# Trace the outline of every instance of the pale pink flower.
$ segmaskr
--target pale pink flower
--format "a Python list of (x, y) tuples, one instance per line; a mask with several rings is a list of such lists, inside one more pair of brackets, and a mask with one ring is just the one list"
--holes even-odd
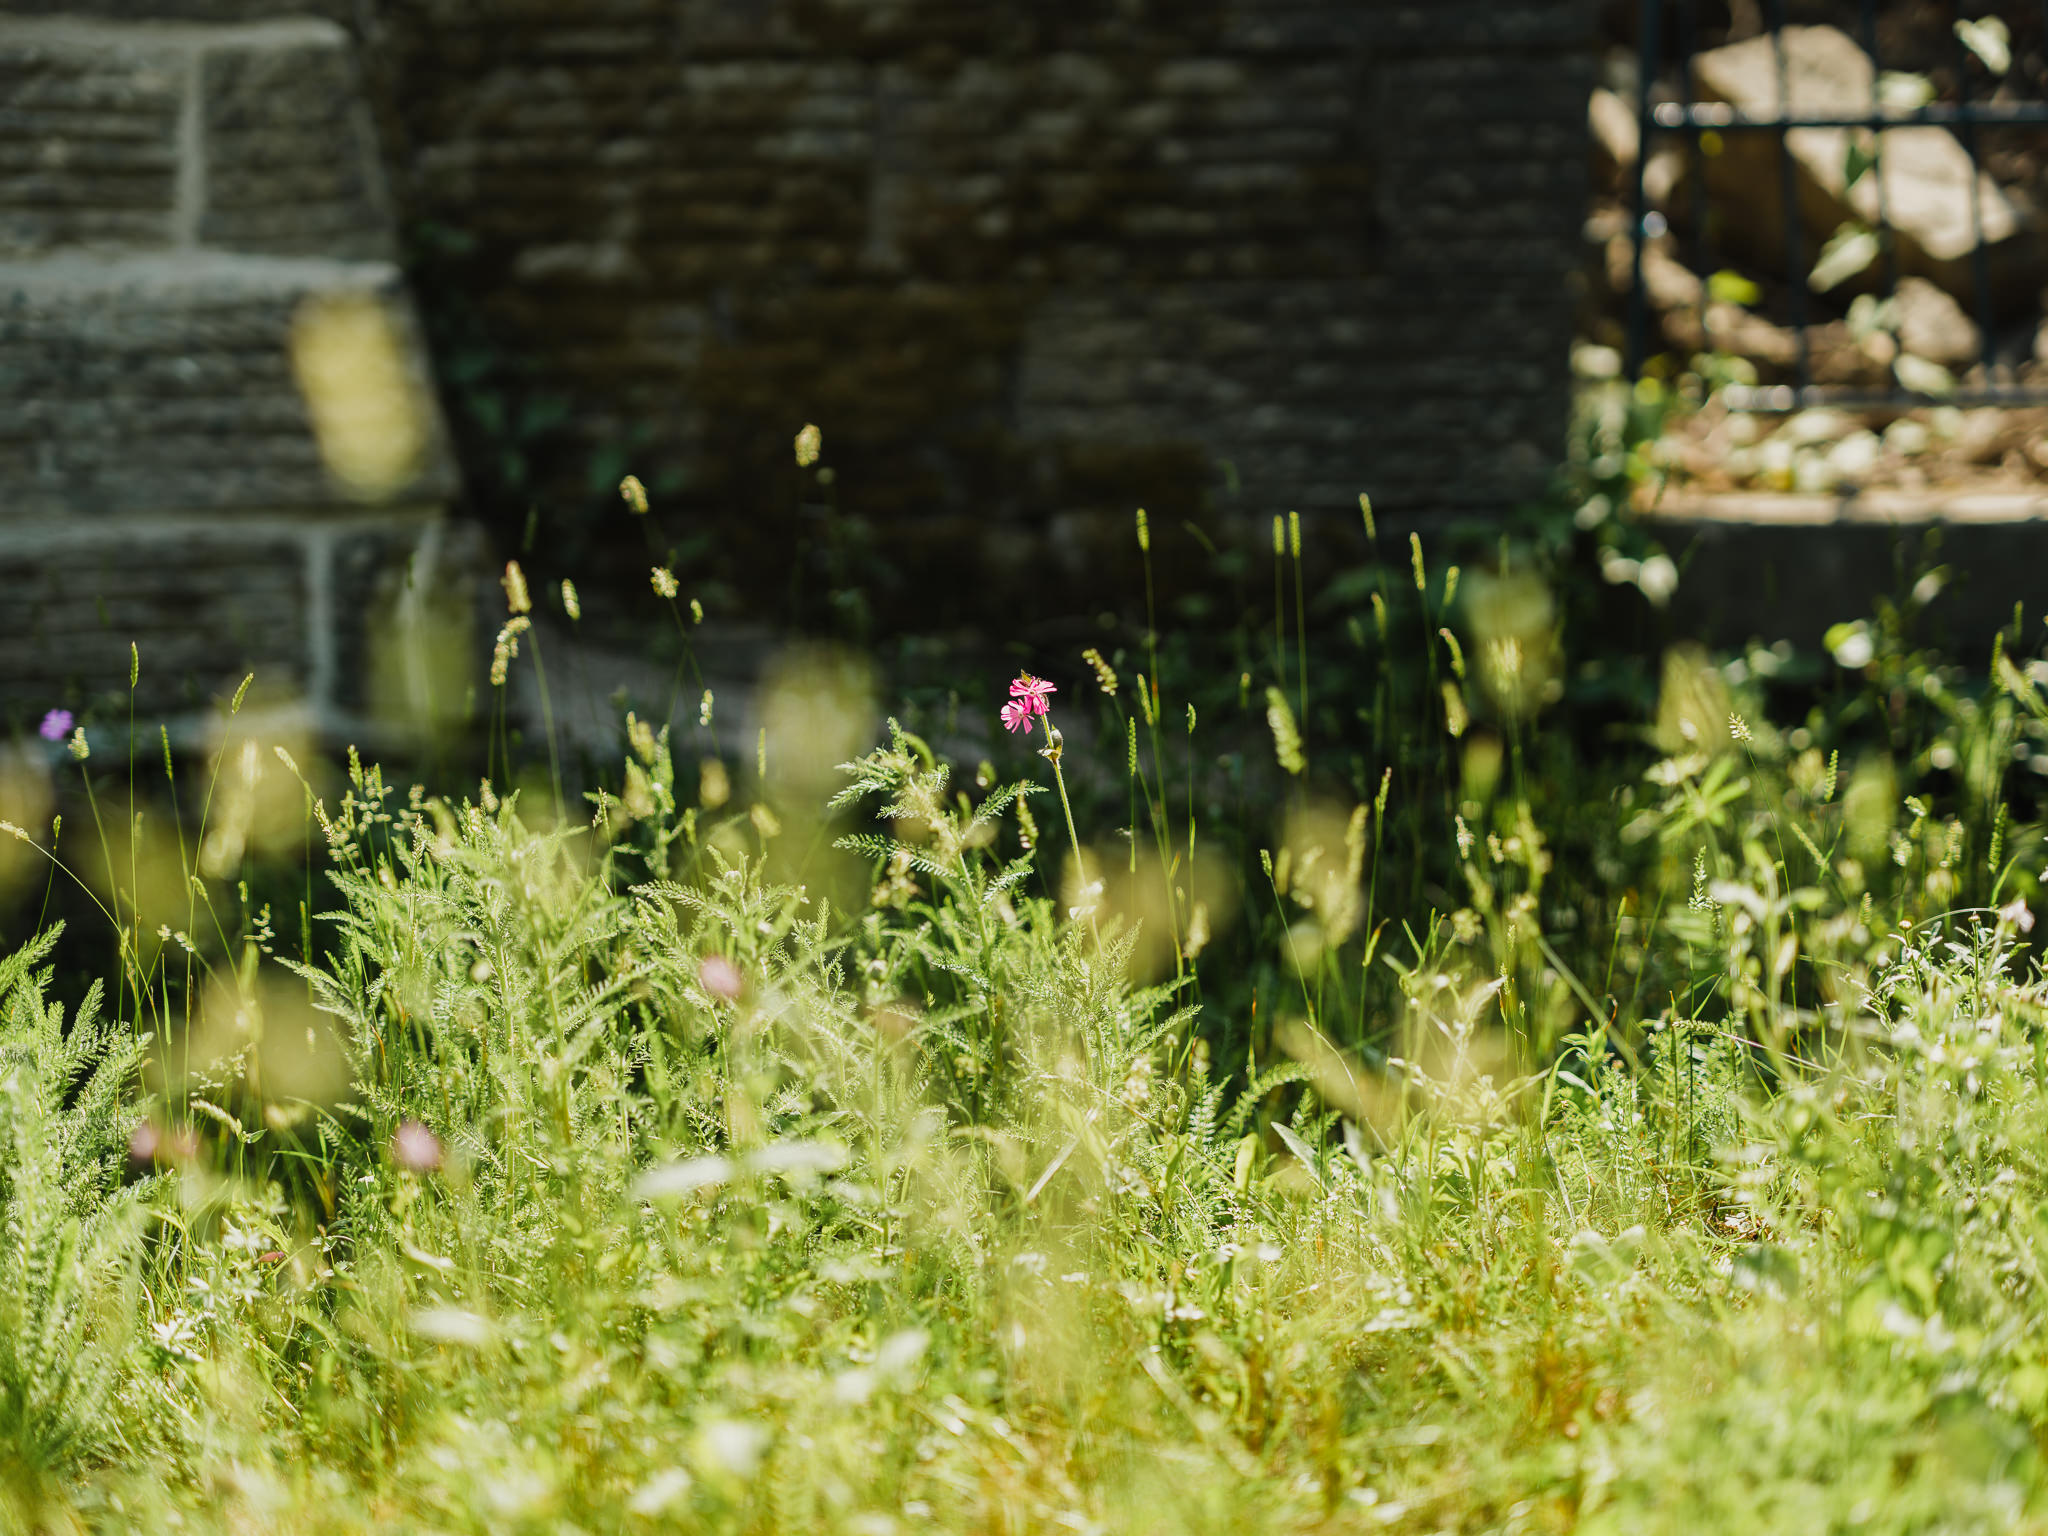
[(138, 1169), (190, 1163), (198, 1157), (200, 1149), (196, 1135), (187, 1127), (169, 1128), (152, 1121), (142, 1121), (131, 1135), (128, 1151), (131, 1164)]
[(47, 712), (38, 728), (39, 734), (46, 742), (59, 743), (72, 732), (75, 719), (70, 711), (57, 708)]
[(2021, 933), (2030, 933), (2034, 925), (2034, 918), (2024, 899), (2016, 897), (2010, 904), (1999, 910), (1997, 915), (2001, 920), (2012, 923)]
[(1012, 732), (1028, 731), (1031, 727), (1033, 712), (1025, 700), (1012, 700), (1001, 707), (1000, 717), (1005, 728)]
[(443, 1148), (438, 1138), (421, 1122), (409, 1119), (401, 1123), (393, 1135), (391, 1145), (392, 1159), (401, 1167), (415, 1173), (425, 1174), (437, 1170), (443, 1162)]
[(738, 1001), (743, 988), (743, 977), (737, 966), (727, 958), (717, 955), (706, 956), (700, 965), (699, 982), (712, 996), (728, 1002)]

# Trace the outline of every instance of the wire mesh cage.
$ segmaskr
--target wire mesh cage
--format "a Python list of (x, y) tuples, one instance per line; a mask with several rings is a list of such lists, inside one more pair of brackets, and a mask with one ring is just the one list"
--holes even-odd
[[(1682, 349), (1762, 355), (1763, 367), (1726, 384), (1721, 397), (1734, 410), (1783, 413), (1816, 406), (2029, 405), (2048, 403), (2048, 359), (2040, 355), (2048, 198), (2048, 0), (1992, 5), (1928, 0), (1641, 0), (1634, 21), (1636, 56), (1625, 369), (1640, 378), (1677, 333)], [(1847, 335), (1853, 349), (1820, 345)]]

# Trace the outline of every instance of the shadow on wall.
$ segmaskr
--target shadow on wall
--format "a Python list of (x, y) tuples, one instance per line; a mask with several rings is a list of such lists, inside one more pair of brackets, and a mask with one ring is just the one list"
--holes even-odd
[(864, 525), (924, 624), (1060, 591), (1081, 604), (1123, 585), (1111, 562), (1135, 505), (1179, 518), (1346, 510), (1364, 489), (1404, 520), (1501, 511), (1539, 492), (1562, 447), (1595, 7), (1587, 0), (1496, 0), (1422, 8), (1381, 0), (1275, 5), (1235, 0), (1146, 9), (1075, 4), (961, 10), (934, 0), (846, 10), (787, 0), (752, 6), (624, 0), (575, 23), (521, 0), (380, 0), (368, 36), (437, 360), (479, 506), (507, 543), (567, 562), (581, 580), (636, 579), (643, 550), (614, 534), (618, 476), (636, 472), (677, 524), (694, 588), (784, 602), (792, 544), (810, 537), (787, 445), (802, 422), (818, 421), (834, 448), (836, 514)]

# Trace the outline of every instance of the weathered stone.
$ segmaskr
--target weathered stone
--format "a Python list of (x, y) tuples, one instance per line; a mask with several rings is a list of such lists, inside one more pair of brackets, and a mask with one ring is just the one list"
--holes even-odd
[(178, 52), (142, 45), (83, 49), (35, 32), (10, 30), (0, 21), (0, 255), (26, 254), (61, 246), (166, 246), (172, 239), (177, 186), (176, 130), (188, 83), (188, 63)]
[(374, 134), (346, 38), (337, 29), (324, 44), (215, 48), (202, 56), (204, 207), (198, 230), (201, 243), (226, 249), (355, 258), (391, 257), (394, 248), (384, 207)]
[(0, 710), (26, 720), (52, 705), (126, 712), (131, 642), (142, 659), (135, 705), (142, 719), (197, 710), (260, 665), (267, 686), (292, 694), (305, 688), (309, 654), (307, 562), (302, 547), (286, 530), (274, 527), (255, 533), (188, 522), (134, 519), (81, 528), (11, 524), (0, 544), (0, 602), (10, 619), (0, 630)]
[[(964, 0), (362, 0), (341, 10), (322, 1), (292, 10), (358, 28), (407, 216), (442, 255), (422, 280), (488, 495), (517, 517), (538, 504), (557, 527), (633, 468), (658, 487), (664, 517), (716, 534), (696, 574), (757, 596), (818, 565), (823, 512), (799, 507), (788, 437), (807, 418), (824, 425), (840, 510), (923, 599), (918, 621), (941, 622), (979, 569), (1019, 590), (1048, 572), (1075, 605), (1121, 583), (1130, 506), (1248, 526), (1278, 508), (1353, 521), (1360, 489), (1404, 521), (1505, 508), (1540, 490), (1562, 436), (1582, 184), (1593, 0), (1195, 0), (1169, 6), (995, 6)], [(58, 254), (0, 270), (0, 498), (50, 521), (203, 514), (294, 526), (316, 619), (304, 686), (329, 709), (374, 713), (372, 616), (403, 606), (420, 512), (454, 485), (436, 428), (414, 469), (364, 502), (384, 418), (322, 395), (357, 324), (333, 299), (382, 279), (333, 258), (388, 254), (393, 227), (361, 126), (352, 54), (340, 27), (262, 0), (122, 0), (33, 1), (44, 37), (83, 38), (92, 68), (156, 48), (179, 64), (149, 123), (162, 150), (151, 226), (129, 228), (113, 194), (64, 182), (124, 241), (169, 241), (165, 261), (80, 262), (84, 223), (23, 234), (18, 248)], [(407, 309), (368, 376), (420, 384)], [(314, 301), (335, 325), (311, 362), (291, 339)], [(11, 144), (41, 142), (0, 110), (0, 176)]]
[(1903, 350), (1953, 369), (1965, 367), (1980, 360), (1981, 340), (1978, 328), (1952, 296), (1922, 278), (1908, 277), (1901, 280), (1896, 294), (1898, 339)]
[(315, 17), (341, 22), (352, 19), (354, 9), (350, 0), (8, 0), (8, 13), (19, 16), (81, 18), (142, 23), (185, 22), (236, 24), (279, 19)]
[(0, 598), (11, 618), (0, 641), (0, 708), (25, 719), (52, 705), (126, 711), (130, 643), (142, 656), (136, 711), (194, 727), (204, 706), (254, 670), (269, 698), (303, 707), (309, 725), (356, 738), (380, 700), (370, 683), (387, 657), (373, 635), (406, 634), (419, 654), (463, 658), (475, 649), (466, 606), (404, 597), (417, 550), (463, 542), (438, 516), (457, 486), (418, 328), (395, 266), (381, 259), (396, 247), (348, 34), (313, 6), (234, 0), (87, 0), (79, 5), (14, 7), (0, 22), (0, 508)]
[[(600, 468), (629, 461), (678, 517), (715, 530), (714, 573), (745, 593), (780, 590), (794, 539), (788, 436), (807, 418), (823, 425), (842, 509), (865, 518), (908, 584), (937, 573), (950, 592), (995, 549), (995, 574), (1028, 583), (1021, 546), (1066, 569), (1046, 529), (1100, 516), (1122, 552), (1134, 502), (1168, 519), (1292, 509), (1337, 516), (1369, 488), (1392, 517), (1410, 520), (1511, 505), (1541, 491), (1562, 439), (1584, 179), (1593, 5), (1584, 0), (1422, 6), (1385, 0), (1195, 0), (1170, 7), (1002, 7), (943, 0), (867, 3), (602, 0), (565, 25), (546, 0), (410, 0), (379, 6), (373, 59), (410, 214), (467, 236), (473, 255), (422, 277), (429, 297), (504, 358), (469, 418), (481, 461), (496, 455), (508, 378), (533, 401), (570, 401), (548, 433), (519, 443), (520, 504), (615, 509)], [(1125, 575), (1088, 557), (1066, 593)]]
[[(309, 298), (337, 292), (375, 292), (388, 304), (403, 352), (418, 353), (405, 303), (391, 268), (202, 255), (165, 256), (96, 262), (22, 263), (0, 269), (0, 504), (22, 515), (96, 516), (122, 512), (271, 510), (346, 505), (356, 498), (335, 483), (314, 433), (292, 363), (293, 320)], [(447, 496), (454, 476), (436, 417), (422, 424), (428, 449), (413, 477), (390, 488), (389, 495), (408, 500)]]
[(1924, 619), (1957, 636), (1979, 635), (2010, 620), (2016, 603), (2036, 604), (2041, 521), (2048, 513), (2048, 499), (2029, 491), (1995, 490), (1988, 493), (1869, 492), (1841, 496), (1740, 494), (1698, 498), (1669, 497), (1656, 509), (1656, 526), (1668, 544), (1687, 550), (1685, 572), (1669, 611), (1676, 630), (1721, 646), (1783, 639), (1818, 653), (1829, 625), (1866, 617), (1897, 588), (1900, 561), (1940, 563), (1958, 577), (1941, 590)]

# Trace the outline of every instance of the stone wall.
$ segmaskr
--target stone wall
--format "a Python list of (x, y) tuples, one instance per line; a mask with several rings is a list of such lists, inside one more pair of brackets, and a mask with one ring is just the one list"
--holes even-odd
[(788, 442), (805, 420), (822, 425), (841, 509), (865, 515), (891, 562), (910, 575), (909, 622), (938, 620), (1050, 580), (1055, 603), (1092, 599), (1126, 584), (1105, 552), (1128, 550), (1131, 509), (1259, 531), (1275, 510), (1355, 517), (1362, 489), (1403, 526), (1461, 514), (1493, 515), (1541, 491), (1563, 440), (1594, 9), (1583, 0), (1049, 0), (1024, 6), (917, 0), (376, 0), (364, 12), (400, 199), (431, 258), (419, 273), (484, 511), (571, 564), (621, 546), (611, 485), (631, 467), (681, 525), (715, 535), (700, 563), (744, 594), (780, 591), (802, 525)]
[(18, 725), (48, 705), (122, 704), (131, 640), (144, 652), (142, 708), (189, 717), (252, 669), (339, 731), (372, 706), (364, 675), (391, 610), (455, 587), (439, 514), (459, 490), (437, 399), (455, 424), (472, 509), (542, 575), (645, 581), (646, 540), (625, 524), (614, 487), (629, 468), (646, 480), (693, 589), (759, 621), (781, 617), (801, 550), (823, 543), (788, 446), (801, 423), (823, 426), (838, 512), (872, 535), (873, 571), (903, 579), (884, 625), (1002, 619), (1014, 604), (1079, 611), (1130, 593), (1131, 509), (1148, 505), (1169, 561), (1184, 518), (1225, 542), (1287, 509), (1354, 524), (1361, 489), (1397, 528), (1502, 511), (1539, 491), (1562, 446), (1593, 0), (973, 0), (9, 0), (0, 22), (0, 605), (0, 708)]
[(360, 714), (361, 682), (342, 675), (354, 632), (377, 620), (457, 485), (396, 254), (396, 230), (353, 39), (331, 18), (257, 0), (151, 0), (40, 8), (15, 2), (0, 22), (0, 510), (0, 709), (19, 727), (48, 706), (125, 711), (132, 642), (142, 657), (138, 710), (196, 730), (208, 704), (255, 671), (262, 696), (340, 732)]

